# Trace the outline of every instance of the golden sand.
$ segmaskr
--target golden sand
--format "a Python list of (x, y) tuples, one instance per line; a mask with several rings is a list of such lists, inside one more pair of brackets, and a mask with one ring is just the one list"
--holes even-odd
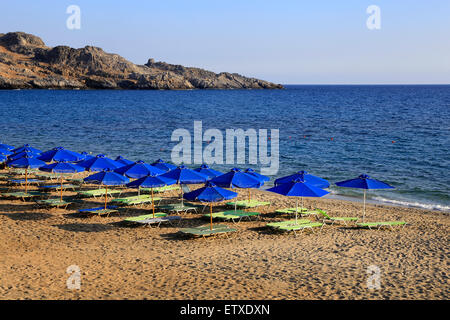
[[(156, 228), (124, 226), (120, 223), (125, 217), (151, 213), (148, 208), (131, 210), (127, 215), (84, 218), (77, 214), (78, 209), (99, 206), (103, 200), (86, 199), (83, 204), (63, 209), (38, 209), (34, 203), (0, 199), (0, 298), (5, 299), (448, 299), (450, 291), (448, 270), (450, 218), (447, 213), (399, 207), (376, 205), (367, 205), (366, 221), (406, 220), (408, 224), (404, 229), (386, 230), (368, 230), (335, 224), (325, 226), (320, 233), (307, 232), (300, 235), (275, 233), (265, 228), (265, 223), (290, 218), (273, 214), (276, 209), (295, 206), (295, 200), (262, 191), (253, 191), (253, 198), (272, 202), (271, 206), (258, 208), (263, 213), (261, 221), (243, 221), (238, 224), (224, 223), (239, 229), (230, 239), (219, 237), (204, 239), (187, 239), (178, 233), (179, 227), (167, 225)], [(305, 206), (326, 209), (331, 216), (361, 216), (361, 203), (340, 200), (315, 199), (305, 201)], [(68, 290), (66, 282), (70, 275), (66, 271), (70, 265), (79, 266), (81, 274), (80, 290)], [(380, 269), (380, 289), (367, 288), (368, 267), (373, 265)], [(208, 224), (199, 214), (182, 214), (181, 227)], [(163, 197), (175, 197), (179, 194), (173, 192)], [(239, 198), (244, 199), (248, 193), (242, 191)]]

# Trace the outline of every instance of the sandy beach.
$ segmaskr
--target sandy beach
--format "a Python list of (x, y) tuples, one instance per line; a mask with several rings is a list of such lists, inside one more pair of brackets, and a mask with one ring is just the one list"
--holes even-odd
[[(295, 206), (295, 200), (267, 192), (254, 190), (252, 194), (253, 198), (271, 202), (271, 206), (258, 208), (262, 215), (262, 221), (243, 221), (238, 224), (224, 223), (239, 229), (229, 238), (187, 239), (178, 233), (179, 227), (166, 225), (159, 228), (127, 227), (120, 223), (125, 217), (150, 213), (149, 208), (130, 210), (128, 214), (119, 216), (86, 218), (79, 215), (77, 210), (101, 205), (103, 199), (90, 199), (66, 209), (38, 209), (33, 201), (25, 202), (0, 198), (0, 253), (2, 260), (0, 267), (0, 298), (6, 299), (274, 299), (448, 299), (450, 292), (448, 269), (450, 219), (448, 213), (401, 207), (368, 204), (366, 221), (404, 220), (408, 222), (407, 227), (390, 230), (370, 230), (336, 224), (325, 226), (320, 233), (305, 233), (295, 236), (291, 233), (279, 234), (264, 227), (266, 223), (290, 218), (274, 214), (275, 209)], [(330, 199), (305, 199), (305, 207), (326, 209), (331, 216), (361, 216), (361, 203)], [(79, 266), (81, 274), (81, 286), (79, 290), (68, 290), (66, 282), (70, 275), (66, 271), (70, 265)], [(367, 289), (368, 269), (372, 264), (380, 269), (380, 289)], [(199, 214), (182, 214), (181, 228), (209, 223)], [(174, 202), (179, 193), (173, 192), (162, 195)], [(245, 199), (247, 191), (239, 191), (239, 199)], [(1, 181), (1, 187), (5, 187), (5, 181)], [(217, 211), (224, 208), (216, 206)]]

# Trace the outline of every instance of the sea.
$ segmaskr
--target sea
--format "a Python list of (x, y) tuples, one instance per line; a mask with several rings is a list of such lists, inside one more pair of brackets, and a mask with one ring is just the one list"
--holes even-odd
[[(130, 160), (142, 160), (150, 163), (160, 158), (171, 163), (173, 148), (180, 142), (171, 140), (175, 129), (185, 129), (194, 136), (194, 121), (201, 121), (203, 131), (216, 128), (225, 135), (226, 129), (261, 130), (279, 130), (279, 168), (265, 187), (272, 186), (275, 179), (302, 170), (330, 181), (330, 197), (360, 201), (362, 194), (360, 190), (336, 187), (335, 182), (356, 177), (363, 173), (392, 185), (396, 189), (368, 191), (368, 201), (393, 205), (408, 206), (450, 212), (450, 85), (286, 85), (284, 90), (197, 90), (175, 91), (53, 90), (0, 90), (0, 142), (16, 146), (27, 143), (44, 151), (59, 146), (79, 152), (85, 151), (94, 155), (102, 153), (112, 158), (121, 155)], [(225, 172), (233, 167), (261, 169), (262, 163), (249, 164), (248, 154), (245, 163), (211, 164), (212, 168)], [(188, 167), (198, 167), (198, 164), (186, 163)]]

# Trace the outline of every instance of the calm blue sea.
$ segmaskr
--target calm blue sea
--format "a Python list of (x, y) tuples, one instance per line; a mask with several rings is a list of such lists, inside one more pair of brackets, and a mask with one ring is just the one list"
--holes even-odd
[[(237, 90), (233, 91), (211, 90), (179, 91), (63, 91), (52, 90), (32, 91), (0, 91), (0, 142), (16, 145), (28, 143), (45, 150), (59, 145), (77, 151), (87, 151), (93, 154), (104, 153), (111, 157), (122, 155), (133, 160), (153, 161), (159, 158), (170, 160), (171, 150), (175, 143), (170, 141), (173, 129), (185, 128), (193, 132), (193, 121), (202, 120), (204, 129), (280, 129), (280, 169), (276, 178), (302, 169), (334, 182), (364, 173), (394, 185), (396, 190), (369, 193), (370, 199), (394, 204), (418, 206), (431, 209), (450, 210), (449, 180), (450, 156), (450, 86), (286, 86), (286, 90)], [(332, 186), (332, 194), (356, 197), (361, 193)], [(226, 170), (234, 166), (225, 165), (214, 168)]]

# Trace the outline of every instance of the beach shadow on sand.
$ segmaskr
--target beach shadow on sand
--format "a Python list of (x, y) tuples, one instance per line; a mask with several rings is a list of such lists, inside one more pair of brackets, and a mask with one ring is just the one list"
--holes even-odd
[(52, 217), (52, 215), (48, 213), (34, 212), (16, 212), (12, 213), (2, 213), (1, 215), (5, 216), (13, 220), (22, 221), (36, 221), (48, 219)]
[(85, 233), (98, 232), (104, 232), (109, 231), (115, 228), (114, 226), (110, 224), (92, 223), (69, 223), (71, 224), (66, 224), (52, 225), (62, 230), (73, 232), (81, 232)]

